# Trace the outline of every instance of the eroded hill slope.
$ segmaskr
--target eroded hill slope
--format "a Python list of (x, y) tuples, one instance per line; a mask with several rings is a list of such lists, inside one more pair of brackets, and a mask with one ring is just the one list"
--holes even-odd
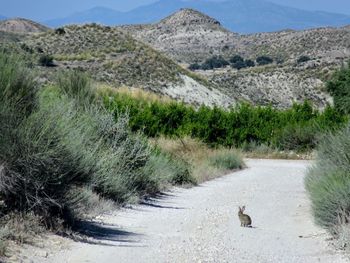
[(79, 26), (75, 25), (69, 26), (34, 36), (29, 36), (24, 42), (28, 47), (34, 50), (39, 50), (44, 54), (52, 55), (57, 66), (61, 68), (70, 68), (81, 69), (90, 73), (95, 80), (102, 82), (106, 82), (111, 85), (116, 87), (125, 86), (145, 89), (169, 96), (173, 98), (197, 105), (205, 104), (210, 106), (217, 105), (227, 107), (235, 103), (235, 101), (214, 88), (205, 78), (190, 72), (178, 65), (170, 59), (146, 45), (136, 40), (126, 33), (118, 29), (94, 24), (90, 24)]

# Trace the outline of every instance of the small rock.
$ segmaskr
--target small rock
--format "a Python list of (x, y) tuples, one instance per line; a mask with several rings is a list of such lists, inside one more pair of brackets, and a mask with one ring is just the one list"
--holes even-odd
[(49, 255), (50, 254), (46, 251), (40, 251), (39, 253), (38, 251), (38, 256), (45, 258), (47, 258)]
[(18, 257), (14, 255), (9, 258), (10, 262), (17, 262), (18, 261)]

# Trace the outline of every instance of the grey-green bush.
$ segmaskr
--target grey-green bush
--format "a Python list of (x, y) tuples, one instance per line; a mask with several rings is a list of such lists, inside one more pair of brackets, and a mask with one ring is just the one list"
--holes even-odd
[(318, 134), (322, 132), (317, 128), (316, 124), (309, 123), (307, 124), (295, 124), (286, 126), (282, 131), (277, 135), (274, 143), (277, 148), (284, 150), (295, 150), (299, 152), (311, 150), (315, 148), (317, 144)]
[(157, 183), (157, 187), (161, 189), (170, 184), (196, 184), (195, 180), (191, 175), (191, 169), (188, 163), (175, 157), (172, 157), (157, 150), (152, 156), (145, 167), (145, 173), (150, 174), (154, 177)]
[(335, 108), (341, 112), (348, 114), (350, 113), (350, 61), (349, 61), (347, 66), (345, 66), (340, 69), (334, 73), (331, 79), (327, 84), (326, 87), (328, 92), (333, 96)]
[[(161, 163), (164, 158), (148, 145), (147, 141), (139, 134), (133, 134), (128, 127), (128, 117), (125, 113), (116, 118), (106, 111), (101, 101), (96, 97), (94, 89), (86, 75), (76, 72), (63, 73), (51, 87), (44, 87), (38, 90), (31, 74), (20, 62), (19, 58), (0, 53), (0, 167), (0, 198), (5, 201), (6, 209), (5, 214), (12, 211), (31, 212), (41, 217), (46, 225), (50, 227), (55, 226), (58, 217), (64, 219), (66, 223), (73, 224), (76, 218), (81, 216), (82, 204), (89, 204), (89, 199), (95, 194), (122, 203), (135, 198), (159, 191), (163, 183), (181, 183), (189, 181), (191, 177), (186, 166), (176, 160)], [(80, 189), (87, 189), (83, 194)], [(164, 174), (162, 170), (171, 172)]]
[(317, 162), (310, 170), (305, 180), (306, 187), (311, 198), (313, 213), (317, 223), (326, 228), (331, 230), (335, 226), (340, 223), (339, 218), (346, 217), (350, 214), (350, 210), (350, 127), (349, 125), (340, 132), (333, 134), (328, 134), (322, 138), (322, 142), (319, 147)]
[(241, 157), (237, 152), (228, 150), (226, 151), (225, 151), (210, 157), (210, 164), (214, 166), (215, 167), (228, 170), (239, 169), (243, 168), (244, 163)]

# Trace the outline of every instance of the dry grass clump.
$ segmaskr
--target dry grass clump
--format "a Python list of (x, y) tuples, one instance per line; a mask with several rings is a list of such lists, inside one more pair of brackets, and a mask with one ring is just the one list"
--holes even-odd
[(314, 159), (315, 155), (314, 151), (310, 152), (306, 152), (298, 153), (294, 151), (282, 150), (263, 144), (250, 143), (242, 146), (243, 155), (245, 158), (262, 159), (275, 159), (298, 160), (307, 160)]
[(244, 164), (241, 153), (237, 149), (217, 148), (211, 148), (201, 141), (188, 137), (175, 139), (171, 139), (163, 137), (158, 137), (160, 138), (151, 139), (151, 143), (155, 145), (165, 152), (169, 153), (177, 158), (185, 160), (190, 163), (192, 170), (192, 175), (198, 184), (218, 177), (223, 175), (229, 171), (243, 168)]
[(1, 217), (0, 222), (0, 263), (1, 261), (1, 257), (11, 256), (11, 251), (9, 246), (10, 242), (14, 242), (18, 244), (34, 244), (36, 236), (41, 235), (46, 231), (44, 227), (42, 218), (32, 213), (11, 213)]
[(137, 100), (147, 101), (150, 103), (156, 102), (165, 103), (170, 103), (174, 101), (174, 100), (167, 96), (156, 93), (149, 91), (147, 91), (141, 88), (138, 88), (123, 86), (116, 88), (104, 83), (100, 83), (97, 87), (98, 91), (103, 95), (105, 95), (122, 94)]

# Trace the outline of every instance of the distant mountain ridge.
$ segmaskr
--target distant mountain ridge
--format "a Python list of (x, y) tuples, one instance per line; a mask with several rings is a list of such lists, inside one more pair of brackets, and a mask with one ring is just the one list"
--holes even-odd
[(205, 13), (210, 16), (221, 22), (224, 27), (234, 32), (243, 33), (268, 32), (276, 31), (286, 29), (293, 29), (297, 30), (311, 28), (329, 26), (342, 26), (350, 24), (350, 16), (317, 11), (307, 11), (280, 5), (261, 0), (228, 0), (220, 2), (191, 0), (186, 1), (178, 0), (161, 0), (155, 3), (137, 8), (127, 12), (121, 12), (102, 7), (98, 7), (82, 12), (73, 14), (65, 18), (51, 20), (44, 23), (55, 27), (67, 24), (94, 22), (110, 25), (140, 24), (156, 22), (182, 8), (192, 8)]

